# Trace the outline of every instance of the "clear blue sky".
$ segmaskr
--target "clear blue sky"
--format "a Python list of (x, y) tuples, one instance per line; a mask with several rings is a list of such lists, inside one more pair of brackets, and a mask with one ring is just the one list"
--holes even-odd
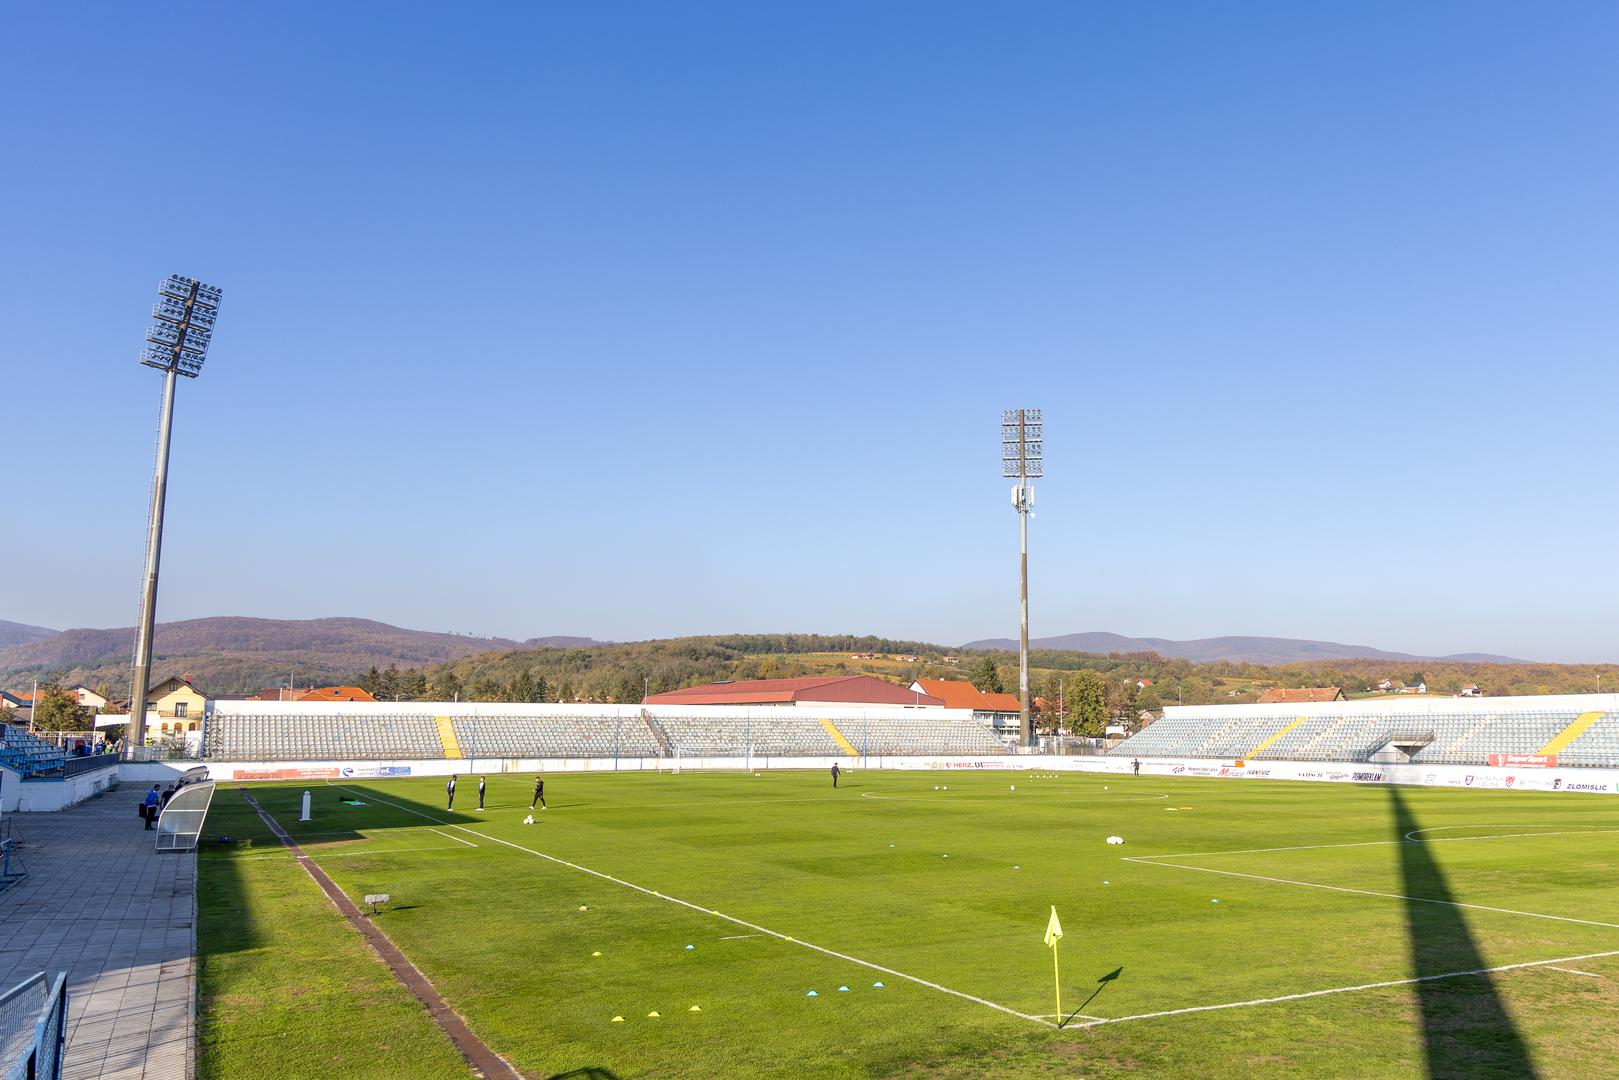
[(745, 630), (869, 632), (947, 642), (1016, 633), (1016, 523), (998, 467), (998, 411), (1038, 405), (1048, 417), (1048, 469), (1032, 530), (1035, 635), (1095, 629), (1178, 638), (1243, 633), (1330, 638), (1416, 652), (1493, 651), (1544, 659), (1619, 660), (1615, 556), (1615, 286), (1619, 8), (1611, 4), (884, 4), (14, 5), (0, 43), (5, 441), (9, 518), (0, 534), (0, 617), (60, 627), (134, 622), (160, 375), (135, 363), (156, 281), (178, 271), (224, 287), (220, 328), (203, 378), (180, 386), (160, 617), (360, 615), (423, 629), (626, 638)]

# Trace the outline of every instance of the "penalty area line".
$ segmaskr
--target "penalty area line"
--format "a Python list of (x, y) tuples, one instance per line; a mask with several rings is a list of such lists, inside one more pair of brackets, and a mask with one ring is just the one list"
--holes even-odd
[(1362, 991), (1409, 985), (1448, 979), (1484, 975), (1515, 970), (1543, 967), (1561, 970), (1557, 965), (1592, 959), (1619, 956), (1618, 950), (1538, 961), (1526, 962), (1348, 986), (1235, 1002), (1190, 1007), (1097, 1020), (1070, 1026), (1082, 1028), (1221, 1010), (1259, 1006)]
[(1056, 1028), (1059, 1024), (1040, 1016), (1023, 1013), (1010, 1007), (856, 957), (786, 935), (763, 926), (657, 891), (591, 868), (488, 834), (476, 832), (461, 825), (445, 821), (409, 806), (378, 798), (373, 795), (374, 800), (448, 827), (478, 836), (483, 840), (500, 844), (678, 906), (717, 918), (760, 934), (897, 978), (1034, 1023)]
[(1207, 873), (1238, 878), (1306, 887), (1341, 893), (1432, 904), (1464, 909), (1483, 911), (1619, 930), (1619, 924), (1484, 905), (1331, 885), (1320, 883), (1159, 861), (1162, 857), (1122, 857), (1121, 861), (1145, 865)]

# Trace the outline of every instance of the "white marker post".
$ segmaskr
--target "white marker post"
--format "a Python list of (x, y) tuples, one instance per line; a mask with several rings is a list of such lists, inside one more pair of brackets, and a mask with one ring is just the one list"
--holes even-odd
[(306, 789), (303, 793), (301, 815), (299, 819), (302, 822), (306, 822), (311, 821), (311, 792)]

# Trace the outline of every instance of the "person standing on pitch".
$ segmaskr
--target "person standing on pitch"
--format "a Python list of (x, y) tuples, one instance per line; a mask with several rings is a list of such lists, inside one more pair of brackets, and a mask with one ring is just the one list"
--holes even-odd
[(453, 810), (453, 803), (455, 795), (456, 785), (456, 777), (452, 774), (449, 779), (446, 786), (447, 796), (447, 810)]
[(530, 810), (532, 811), (537, 803), (542, 810), (547, 809), (543, 793), (544, 787), (544, 783), (543, 776), (537, 774), (533, 798), (531, 802)]
[(478, 805), (477, 810), (484, 811), (485, 785), (485, 778), (480, 776), (478, 784)]
[(838, 788), (838, 782), (840, 774), (839, 766), (835, 761), (831, 767), (831, 776), (834, 789)]
[(1138, 758), (1133, 760), (1132, 764), (1133, 774), (1139, 777), (1140, 769), (1140, 762)]

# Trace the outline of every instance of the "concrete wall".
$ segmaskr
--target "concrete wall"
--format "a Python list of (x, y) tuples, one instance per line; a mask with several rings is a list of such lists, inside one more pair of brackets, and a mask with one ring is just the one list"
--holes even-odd
[(45, 812), (63, 809), (109, 789), (119, 778), (120, 766), (114, 766), (96, 770), (63, 780), (22, 780), (19, 773), (9, 768), (0, 767), (0, 812)]

